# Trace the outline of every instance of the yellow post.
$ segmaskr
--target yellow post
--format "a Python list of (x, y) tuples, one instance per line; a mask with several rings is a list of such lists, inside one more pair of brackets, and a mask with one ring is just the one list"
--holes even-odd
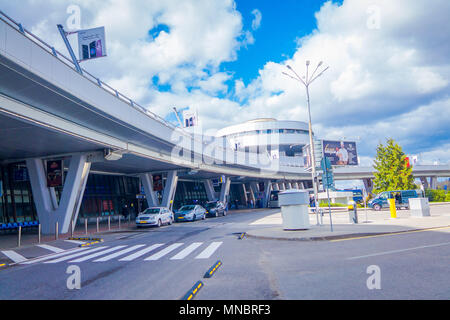
[(389, 200), (388, 198), (390, 208), (391, 218), (397, 218), (396, 207), (395, 200), (394, 198), (390, 198)]

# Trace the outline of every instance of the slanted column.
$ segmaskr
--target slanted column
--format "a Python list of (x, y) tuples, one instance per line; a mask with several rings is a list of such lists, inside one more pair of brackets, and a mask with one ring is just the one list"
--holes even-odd
[(63, 189), (59, 203), (57, 203), (54, 188), (47, 188), (47, 180), (44, 165), (42, 159), (30, 159), (26, 161), (30, 179), (34, 202), (42, 229), (42, 234), (54, 234), (56, 222), (58, 222), (58, 233), (63, 234), (69, 232), (70, 223), (77, 220), (79, 211), (83, 197), (91, 165), (87, 155), (75, 155), (71, 157), (69, 169), (65, 178)]
[(438, 189), (437, 188), (437, 177), (435, 176), (431, 177), (430, 178), (430, 188), (434, 190)]
[(209, 201), (217, 201), (216, 192), (215, 192), (213, 184), (211, 179), (206, 179), (208, 180), (204, 180), (204, 184), (208, 200)]
[(373, 183), (372, 179), (363, 179), (364, 186), (367, 193), (367, 194), (372, 193), (373, 189)]
[(166, 207), (170, 209), (172, 209), (173, 203), (174, 198), (178, 180), (178, 176), (176, 171), (170, 171), (169, 173), (168, 171), (166, 183), (164, 188), (163, 197), (162, 201), (161, 206)]
[(226, 205), (227, 205), (229, 196), (230, 187), (231, 183), (231, 179), (229, 177), (225, 177), (225, 181), (223, 181), (221, 188), (219, 200), (225, 204)]
[(156, 207), (160, 205), (156, 193), (153, 189), (153, 176), (148, 173), (144, 173), (146, 174), (141, 174), (140, 177), (145, 192), (146, 198), (147, 203), (149, 207)]
[(272, 187), (273, 185), (271, 181), (265, 181), (264, 184), (264, 189), (263, 206), (265, 208), (269, 207), (268, 206), (269, 201)]
[(425, 189), (429, 189), (429, 185), (428, 180), (426, 177), (420, 177), (421, 182), (424, 188)]

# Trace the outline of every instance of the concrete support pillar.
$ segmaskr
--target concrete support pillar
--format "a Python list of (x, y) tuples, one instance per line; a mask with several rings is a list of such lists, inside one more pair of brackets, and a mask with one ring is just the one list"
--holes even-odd
[(373, 189), (373, 180), (371, 179), (363, 179), (364, 186), (367, 193), (368, 194), (372, 193)]
[(246, 206), (248, 202), (247, 192), (246, 188), (245, 183), (242, 183), (242, 189), (244, 201), (244, 205)]
[(63, 234), (68, 232), (71, 221), (76, 221), (77, 219), (90, 169), (91, 165), (87, 155), (75, 155), (71, 157), (69, 169), (65, 178), (63, 189), (59, 203), (57, 203), (54, 188), (47, 188), (47, 179), (43, 161), (40, 159), (30, 159), (26, 161), (30, 179), (34, 202), (42, 229), (42, 234), (54, 234), (56, 222), (58, 222), (58, 233)]
[(178, 180), (178, 176), (176, 171), (171, 171), (167, 173), (167, 178), (163, 193), (163, 196), (161, 206), (166, 207), (170, 209), (172, 209), (173, 203), (174, 198)]
[(424, 188), (425, 189), (429, 189), (429, 185), (428, 180), (426, 177), (420, 177), (421, 182)]
[(229, 198), (229, 194), (231, 182), (231, 180), (229, 177), (225, 177), (225, 181), (223, 181), (220, 192), (220, 195), (219, 200), (225, 204), (227, 205)]
[(266, 208), (268, 207), (268, 205), (273, 184), (269, 181), (265, 181), (264, 184), (264, 192), (263, 203), (263, 207)]
[(208, 179), (206, 180), (204, 180), (204, 184), (208, 200), (209, 201), (217, 201), (216, 193), (213, 185), (212, 180)]
[(155, 207), (160, 205), (156, 193), (153, 189), (153, 177), (151, 174), (147, 173), (145, 174), (141, 174), (140, 177), (146, 196), (146, 200), (149, 207)]
[(437, 176), (432, 176), (434, 177), (430, 177), (430, 188), (434, 190), (438, 189), (437, 188)]

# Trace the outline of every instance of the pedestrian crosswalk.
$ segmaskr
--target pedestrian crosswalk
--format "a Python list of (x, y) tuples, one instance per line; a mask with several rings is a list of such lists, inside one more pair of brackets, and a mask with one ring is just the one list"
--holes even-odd
[(116, 246), (104, 245), (97, 247), (86, 247), (69, 250), (29, 260), (23, 260), (17, 263), (24, 264), (32, 264), (41, 262), (45, 264), (54, 264), (62, 262), (71, 263), (91, 262), (98, 263), (112, 261), (133, 261), (139, 259), (143, 261), (156, 261), (166, 258), (173, 261), (186, 259), (190, 257), (194, 259), (209, 259), (219, 248), (224, 242), (214, 242), (208, 243), (200, 242), (196, 242), (188, 244), (179, 242), (169, 244), (161, 243), (151, 244), (119, 245)]

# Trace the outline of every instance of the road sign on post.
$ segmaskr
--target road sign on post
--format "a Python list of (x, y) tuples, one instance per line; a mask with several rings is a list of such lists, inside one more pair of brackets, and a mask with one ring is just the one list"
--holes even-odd
[(324, 190), (330, 189), (333, 190), (335, 189), (334, 178), (330, 159), (328, 157), (324, 157), (321, 161), (321, 167), (323, 172), (322, 175), (322, 181)]
[(327, 157), (323, 157), (321, 161), (321, 167), (323, 172), (322, 175), (322, 181), (324, 189), (327, 193), (328, 206), (329, 210), (330, 224), (331, 231), (333, 231), (333, 226), (331, 213), (331, 209), (329, 193), (329, 189), (335, 190), (334, 182), (333, 173), (330, 159)]

